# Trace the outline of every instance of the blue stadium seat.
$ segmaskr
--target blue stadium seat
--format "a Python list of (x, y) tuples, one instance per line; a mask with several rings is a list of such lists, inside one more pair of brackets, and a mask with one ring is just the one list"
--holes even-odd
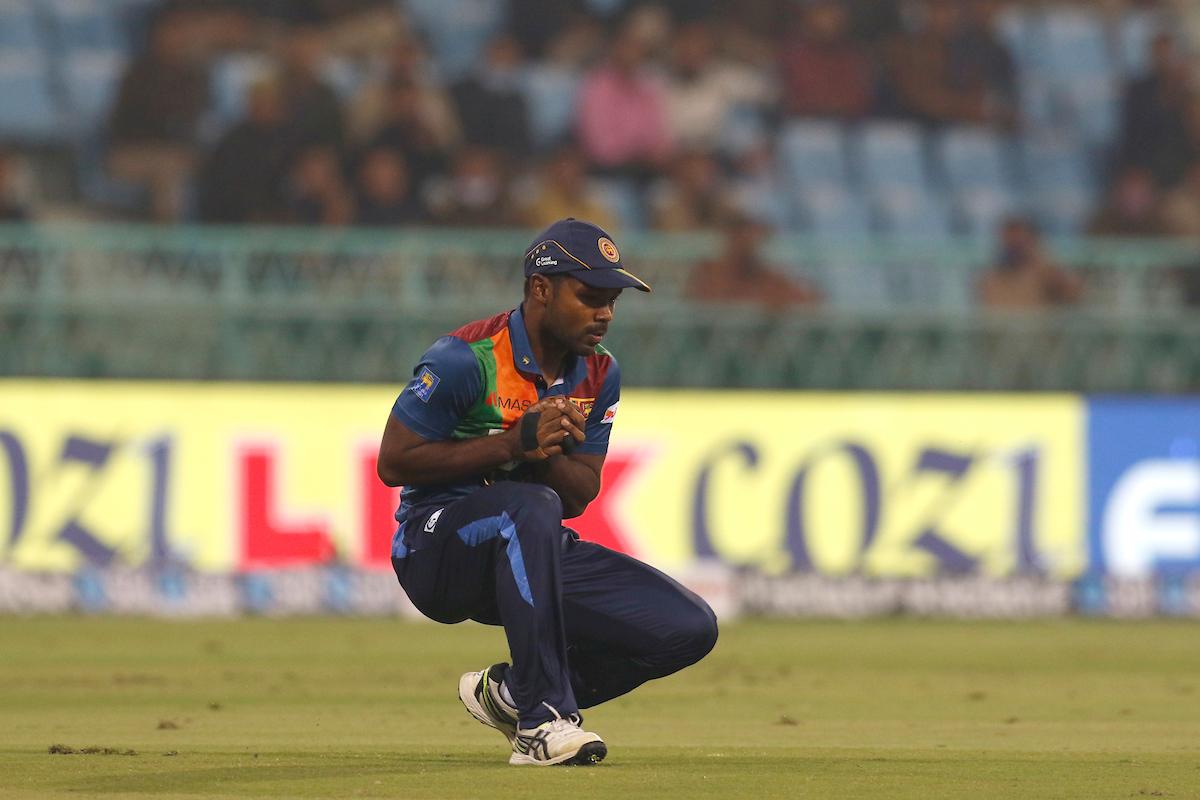
[(1082, 145), (1070, 140), (1027, 138), (1022, 152), (1027, 200), (1026, 204), (1049, 234), (1075, 234), (1082, 230), (1095, 203), (1098, 180)]
[(779, 158), (789, 180), (801, 187), (845, 187), (849, 182), (849, 172), (842, 128), (837, 123), (796, 120), (786, 124), (781, 133), (778, 145)]
[(269, 74), (273, 67), (272, 61), (264, 55), (255, 53), (238, 53), (223, 56), (215, 60), (210, 67), (210, 90), (212, 99), (208, 119), (203, 126), (215, 136), (244, 116), (247, 90), (253, 83)]
[(950, 128), (934, 138), (933, 147), (935, 160), (948, 187), (954, 191), (991, 187), (1009, 189), (1013, 186), (1013, 171), (1011, 165), (1011, 143), (1004, 137), (989, 130), (973, 127)]
[(521, 89), (526, 99), (532, 132), (536, 144), (541, 147), (551, 146), (570, 132), (575, 116), (575, 99), (580, 77), (576, 71), (546, 64), (533, 64), (522, 71)]
[(41, 47), (43, 43), (39, 31), (39, 25), (32, 0), (0, 0), (0, 48), (20, 50)]
[(1167, 25), (1161, 14), (1150, 9), (1127, 11), (1118, 22), (1116, 28), (1116, 45), (1118, 68), (1120, 72), (1126, 79), (1138, 77), (1145, 73), (1150, 65), (1151, 45), (1154, 38), (1160, 33), (1167, 30)]
[(826, 239), (858, 239), (871, 233), (870, 215), (866, 204), (858, 194), (847, 187), (830, 184), (808, 187), (801, 187), (795, 196), (798, 217), (804, 228), (818, 237)]
[(1113, 70), (1113, 60), (1103, 19), (1100, 14), (1078, 7), (1059, 6), (1045, 11), (1043, 64), (1056, 76), (1085, 76), (1111, 75)]
[(929, 186), (922, 135), (918, 126), (909, 123), (889, 122), (875, 122), (864, 125), (854, 139), (854, 151), (863, 184), (871, 193), (895, 187), (907, 187), (916, 191)]
[(591, 186), (601, 200), (614, 213), (622, 232), (643, 230), (646, 226), (646, 215), (641, 196), (633, 183), (626, 179), (593, 179)]
[(943, 198), (932, 194), (919, 186), (895, 185), (873, 194), (872, 198), (881, 232), (891, 236), (937, 240), (947, 240), (952, 234), (951, 216)]
[(999, 187), (980, 187), (968, 188), (953, 194), (951, 199), (953, 210), (958, 226), (967, 237), (991, 239), (1004, 219), (1018, 212), (1021, 206), (1014, 191)]
[(786, 192), (774, 181), (767, 179), (748, 179), (733, 182), (727, 192), (732, 207), (753, 218), (780, 230), (791, 227), (793, 222), (792, 209)]
[(95, 50), (111, 50), (128, 53), (130, 48), (119, 16), (120, 10), (111, 3), (100, 0), (43, 0), (44, 8), (49, 15), (52, 27), (54, 42), (59, 49), (67, 53), (77, 49)]
[(59, 114), (50, 93), (47, 65), (43, 51), (32, 49), (0, 48), (0, 123), (0, 138), (34, 141), (60, 140), (64, 133), (60, 126)]
[(128, 61), (127, 57), (118, 51), (107, 49), (93, 50), (75, 50), (66, 55), (60, 64), (60, 72), (70, 113), (69, 117), (77, 131), (88, 131), (104, 123), (115, 100), (119, 85)]
[(1094, 148), (1101, 149), (1111, 146), (1119, 135), (1121, 94), (1119, 83), (1113, 75), (1100, 75), (1073, 80), (1062, 96), (1071, 109), (1074, 129)]
[(429, 43), (440, 77), (450, 81), (460, 78), (478, 63), (488, 41), (502, 29), (507, 8), (503, 0), (403, 0), (400, 4)]
[(1012, 56), (1019, 71), (1035, 71), (1042, 65), (1040, 60), (1044, 51), (1041, 40), (1044, 32), (1036, 11), (1017, 3), (999, 14), (996, 25), (996, 34)]

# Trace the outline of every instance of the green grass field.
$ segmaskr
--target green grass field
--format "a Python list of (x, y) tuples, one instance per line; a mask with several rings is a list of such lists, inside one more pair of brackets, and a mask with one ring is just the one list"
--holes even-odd
[[(173, 623), (99, 618), (33, 619), (0, 619), (0, 798), (130, 797), (517, 798), (569, 797), (640, 798), (1200, 798), (1200, 628), (1193, 624), (1066, 621), (1026, 624), (893, 621), (864, 623), (750, 622), (727, 626), (714, 653), (700, 665), (587, 713), (588, 724), (609, 742), (609, 757), (599, 768), (512, 768), (503, 737), (471, 720), (456, 699), (457, 676), (500, 657), (504, 641), (498, 629), (350, 619)], [(135, 754), (50, 754), (53, 744), (78, 749), (97, 747)]]

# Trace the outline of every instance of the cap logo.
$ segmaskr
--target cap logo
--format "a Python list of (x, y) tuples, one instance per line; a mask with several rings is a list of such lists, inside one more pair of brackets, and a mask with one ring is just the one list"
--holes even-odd
[(606, 237), (600, 237), (597, 243), (599, 251), (604, 258), (610, 262), (617, 263), (620, 261), (620, 255), (614, 243)]

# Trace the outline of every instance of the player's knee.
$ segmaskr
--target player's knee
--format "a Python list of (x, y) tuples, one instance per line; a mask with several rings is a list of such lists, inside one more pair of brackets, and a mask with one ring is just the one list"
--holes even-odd
[(714, 648), (718, 637), (718, 628), (716, 616), (707, 603), (698, 597), (694, 597), (690, 611), (681, 617), (676, 634), (681, 645), (679, 648), (680, 656), (686, 660), (685, 666), (701, 660)]
[(562, 520), (563, 508), (561, 499), (555, 491), (547, 486), (535, 484), (519, 484), (516, 490), (517, 494), (516, 501), (518, 514), (527, 515), (539, 521), (553, 522), (556, 535)]

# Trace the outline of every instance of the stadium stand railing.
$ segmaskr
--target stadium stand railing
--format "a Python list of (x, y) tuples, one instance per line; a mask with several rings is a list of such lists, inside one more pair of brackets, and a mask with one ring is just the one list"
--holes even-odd
[[(690, 269), (720, 246), (713, 235), (638, 234), (621, 237), (626, 260), (655, 287), (654, 295), (623, 298), (609, 340), (630, 386), (952, 390), (956, 389), (1184, 392), (1200, 388), (1200, 323), (1189, 304), (1200, 270), (1200, 248), (1180, 241), (1053, 240), (1053, 255), (1086, 278), (1085, 301), (1069, 310), (999, 313), (977, 307), (974, 286), (992, 256), (989, 242), (971, 239), (864, 239), (860, 243), (778, 235), (769, 248), (776, 265), (821, 285), (829, 300), (819, 308), (772, 311), (753, 306), (691, 302), (685, 295)], [(531, 232), (416, 229), (387, 233), (352, 230), (88, 225), (0, 226), (0, 374), (69, 377), (401, 382), (430, 341), (459, 324), (519, 302), (522, 282), (520, 258)]]

